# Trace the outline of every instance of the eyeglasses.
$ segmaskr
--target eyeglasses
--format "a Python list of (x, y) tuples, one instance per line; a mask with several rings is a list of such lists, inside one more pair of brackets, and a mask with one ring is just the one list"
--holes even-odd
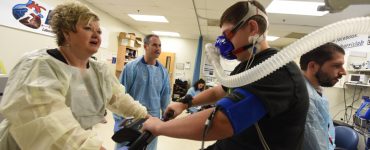
[(225, 31), (223, 32), (223, 36), (227, 38), (226, 39), (230, 41), (235, 35), (238, 30), (246, 23), (244, 22), (248, 22), (246, 21), (250, 19), (246, 19), (244, 18), (238, 22), (230, 31)]

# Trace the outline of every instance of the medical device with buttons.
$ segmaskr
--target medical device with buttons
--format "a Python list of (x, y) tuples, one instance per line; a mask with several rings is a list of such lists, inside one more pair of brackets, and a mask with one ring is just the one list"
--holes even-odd
[(363, 135), (366, 142), (366, 147), (369, 147), (370, 145), (370, 139), (369, 141), (370, 133), (370, 101), (369, 96), (362, 96), (363, 102), (360, 106), (359, 108), (353, 116), (353, 121), (354, 129), (360, 133), (362, 135)]
[(349, 83), (364, 84), (368, 84), (368, 79), (367, 75), (363, 74), (350, 74), (348, 80)]

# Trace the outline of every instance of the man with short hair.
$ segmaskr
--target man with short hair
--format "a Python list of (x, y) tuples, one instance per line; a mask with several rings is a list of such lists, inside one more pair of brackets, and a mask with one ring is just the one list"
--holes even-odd
[[(170, 89), (169, 76), (167, 71), (163, 65), (159, 63), (157, 59), (161, 52), (161, 42), (158, 35), (150, 34), (144, 37), (144, 46), (145, 52), (144, 56), (139, 57), (133, 61), (125, 65), (124, 69), (120, 77), (120, 81), (126, 88), (127, 93), (131, 95), (135, 100), (139, 100), (139, 102), (147, 108), (148, 112), (151, 116), (161, 118), (161, 109), (163, 113), (169, 103), (170, 95)], [(115, 131), (117, 131), (119, 127), (118, 126), (123, 122), (123, 118), (115, 115)], [(157, 138), (148, 145), (147, 150), (156, 150)], [(119, 143), (116, 148), (123, 147)]]
[(304, 138), (304, 142), (303, 146), (305, 150), (333, 150), (335, 147), (335, 131), (331, 117), (329, 113), (329, 108), (328, 101), (326, 97), (322, 95), (322, 87), (331, 87), (335, 85), (342, 76), (346, 74), (345, 68), (343, 68), (345, 51), (339, 46), (333, 43), (326, 43), (305, 54), (301, 56), (300, 61), (300, 66), (302, 71), (304, 75), (307, 88), (309, 95), (310, 103), (306, 121)]

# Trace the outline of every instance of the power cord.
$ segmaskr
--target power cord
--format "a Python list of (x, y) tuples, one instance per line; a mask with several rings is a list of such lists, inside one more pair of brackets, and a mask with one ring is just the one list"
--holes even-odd
[[(353, 109), (353, 104), (355, 100), (357, 87), (355, 87), (354, 90), (352, 100), (352, 102), (350, 106), (351, 110), (349, 117), (353, 116), (352, 115), (353, 110), (352, 107)], [(347, 125), (349, 123), (350, 119), (348, 119), (347, 121)]]
[(205, 123), (204, 129), (202, 135), (202, 140), (201, 149), (199, 150), (204, 150), (204, 148), (205, 138), (208, 133), (209, 130), (212, 125), (213, 121), (215, 117), (216, 112), (220, 109), (219, 108), (217, 105), (214, 110), (212, 112), (208, 118)]
[(360, 88), (360, 90), (357, 96), (357, 98), (355, 98), (356, 92), (357, 87), (356, 86), (354, 93), (354, 95), (352, 103), (350, 107), (351, 107), (351, 109), (350, 118), (352, 115), (354, 106), (353, 108), (353, 106), (356, 101), (360, 100), (361, 95), (363, 88)]
[[(343, 97), (344, 101), (344, 110), (345, 112), (343, 118), (344, 120), (342, 121), (346, 122), (347, 118), (347, 110), (346, 97), (346, 91), (344, 87), (343, 86), (344, 99)], [(343, 83), (346, 84), (346, 83), (347, 82)]]
[[(344, 110), (343, 122), (347, 123), (348, 124), (351, 120), (353, 114), (354, 104), (356, 102), (360, 100), (362, 92), (363, 92), (363, 88), (360, 87), (360, 89), (357, 95), (356, 92), (358, 87), (355, 87), (353, 93), (352, 98), (351, 98), (352, 100), (353, 101), (348, 104), (350, 105), (347, 105), (346, 90), (345, 86), (344, 88), (343, 86), (343, 90), (344, 96), (343, 98), (344, 102)], [(336, 116), (342, 111), (343, 111), (342, 109), (341, 111), (336, 114), (335, 116)], [(348, 112), (349, 110), (347, 109), (351, 109), (350, 113)], [(345, 85), (348, 82), (344, 82)]]

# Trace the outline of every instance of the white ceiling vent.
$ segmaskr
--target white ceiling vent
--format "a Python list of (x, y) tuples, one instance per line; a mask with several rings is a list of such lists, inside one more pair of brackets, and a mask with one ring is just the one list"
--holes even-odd
[(292, 32), (291, 33), (285, 36), (285, 38), (290, 38), (299, 39), (307, 35), (306, 33), (302, 33)]
[(216, 19), (207, 19), (207, 25), (210, 26), (219, 26), (220, 20)]

